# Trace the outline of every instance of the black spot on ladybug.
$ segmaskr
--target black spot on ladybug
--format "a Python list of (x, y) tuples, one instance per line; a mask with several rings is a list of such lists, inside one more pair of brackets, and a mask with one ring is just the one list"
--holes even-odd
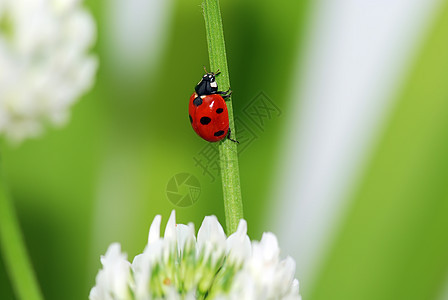
[(224, 133), (225, 132), (221, 130), (216, 132), (215, 131), (214, 136), (216, 136), (217, 137), (223, 135)]
[(200, 123), (203, 125), (206, 125), (210, 123), (211, 121), (212, 120), (208, 117), (203, 117), (200, 119)]
[(220, 114), (221, 112), (222, 114), (223, 110), (222, 108), (218, 108), (216, 111), (216, 113)]
[(203, 102), (201, 98), (202, 97), (197, 96), (199, 97), (197, 97), (193, 100), (193, 104), (196, 106), (198, 106), (202, 104)]
[(194, 122), (193, 121), (193, 120), (191, 116), (192, 115), (189, 115), (190, 123)]

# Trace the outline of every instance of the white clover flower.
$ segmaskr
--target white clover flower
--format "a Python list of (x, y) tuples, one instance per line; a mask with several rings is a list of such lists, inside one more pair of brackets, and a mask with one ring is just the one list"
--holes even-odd
[(40, 134), (45, 123), (60, 125), (67, 121), (69, 114), (68, 110), (75, 100), (91, 87), (97, 67), (97, 59), (87, 53), (95, 39), (95, 25), (91, 15), (81, 6), (79, 0), (0, 0), (0, 134), (4, 135), (13, 142), (18, 142), (28, 137)]
[(174, 210), (166, 226), (164, 237), (160, 237), (161, 216), (156, 216), (150, 228), (147, 245), (142, 254), (136, 256), (131, 264), (126, 259), (126, 255), (121, 253), (119, 244), (113, 243), (101, 259), (103, 269), (97, 274), (96, 285), (90, 292), (89, 300), (119, 300), (184, 299), (252, 299), (256, 300), (271, 299), (293, 299), (300, 300), (298, 281), (294, 279), (295, 261), (289, 257), (281, 261), (279, 255), (280, 251), (275, 234), (265, 233), (260, 242), (251, 242), (247, 234), (247, 221), (241, 220), (237, 231), (227, 238), (222, 227), (215, 216), (205, 217), (196, 238), (193, 224), (176, 224)]

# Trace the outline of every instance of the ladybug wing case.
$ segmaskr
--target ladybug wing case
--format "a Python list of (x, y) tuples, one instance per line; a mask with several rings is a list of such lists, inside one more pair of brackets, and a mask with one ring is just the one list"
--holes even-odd
[(190, 121), (195, 132), (202, 138), (210, 142), (216, 142), (224, 139), (227, 135), (229, 127), (229, 123), (227, 106), (224, 99), (220, 95), (216, 94), (207, 95), (199, 97), (195, 93), (190, 97), (189, 110)]

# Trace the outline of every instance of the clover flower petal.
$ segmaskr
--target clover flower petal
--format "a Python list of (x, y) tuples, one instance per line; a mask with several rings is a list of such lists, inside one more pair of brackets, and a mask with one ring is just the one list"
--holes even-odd
[(150, 227), (147, 245), (142, 254), (137, 255), (131, 264), (126, 260), (126, 256), (122, 254), (118, 244), (112, 244), (101, 261), (103, 265), (96, 278), (96, 285), (91, 291), (90, 300), (111, 300), (134, 299), (138, 300), (167, 299), (284, 299), (300, 300), (298, 281), (294, 277), (295, 263), (291, 256), (281, 260), (279, 256), (280, 251), (276, 237), (271, 233), (264, 233), (260, 242), (255, 241), (251, 243), (247, 233), (247, 223), (244, 219), (240, 221), (237, 231), (227, 238), (222, 227), (215, 216), (205, 217), (196, 237), (193, 224), (176, 224), (175, 213), (173, 210), (166, 226), (164, 237), (160, 237), (161, 216), (156, 216)]

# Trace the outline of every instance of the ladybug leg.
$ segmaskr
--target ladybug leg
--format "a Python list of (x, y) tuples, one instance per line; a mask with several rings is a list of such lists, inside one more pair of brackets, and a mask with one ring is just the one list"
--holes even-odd
[(228, 131), (227, 138), (228, 139), (231, 141), (239, 144), (239, 141), (235, 140), (230, 137), (231, 135), (231, 130), (229, 127)]
[(216, 93), (220, 95), (225, 99), (226, 99), (230, 97), (232, 93), (232, 90), (231, 92), (230, 88), (226, 91), (219, 91)]

